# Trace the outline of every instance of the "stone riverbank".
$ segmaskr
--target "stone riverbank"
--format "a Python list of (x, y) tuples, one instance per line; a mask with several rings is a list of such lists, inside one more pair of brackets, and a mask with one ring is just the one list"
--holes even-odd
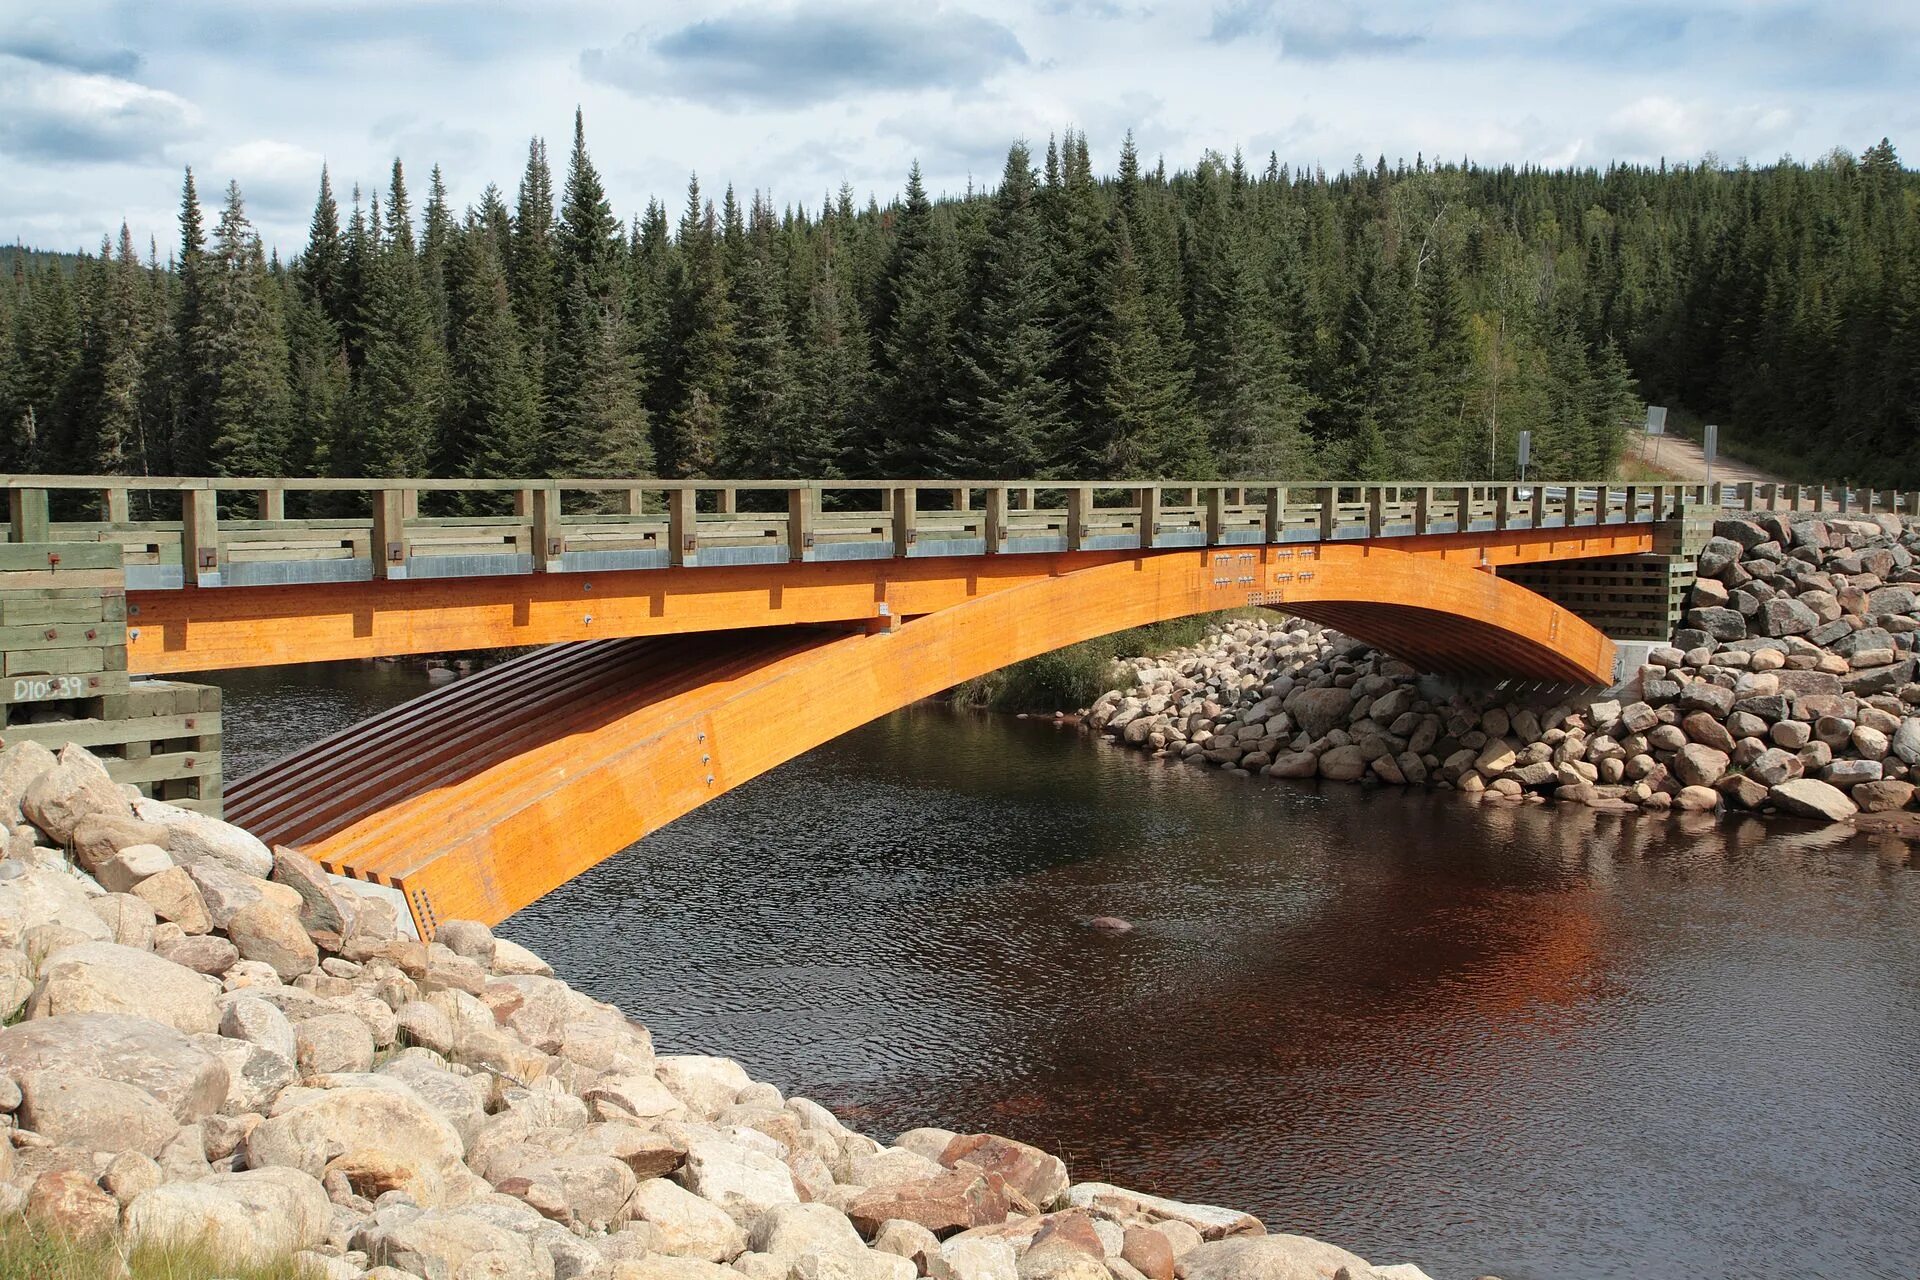
[(0, 1153), (0, 1214), (24, 1216), (44, 1229), (125, 1241), (203, 1239), (237, 1261), (295, 1254), (315, 1280), (1045, 1280), (1422, 1280), (1414, 1265), (1375, 1267), (1337, 1246), (1268, 1230), (1250, 1214), (1074, 1179), (1055, 1155), (1002, 1136), (921, 1127), (881, 1143), (720, 1056), (657, 1053), (645, 1025), (565, 984), (535, 955), (473, 922), (449, 922), (424, 946), (398, 928), (392, 900), (341, 886), (296, 852), (268, 848), (241, 829), (118, 788), (88, 752), (17, 744), (0, 751)]
[(1615, 691), (1584, 697), (1444, 691), (1407, 665), (1337, 633), (1294, 619), (1234, 621), (1188, 649), (1131, 660), (1130, 682), (1101, 696), (1085, 721), (1134, 748), (1249, 774), (1452, 788), (1489, 802), (1557, 799), (1609, 810), (1759, 811), (1908, 832), (1920, 765), (1920, 691), (1914, 654), (1920, 630), (1920, 531), (1894, 516), (1835, 518), (1759, 513), (1718, 522), (1700, 555), (1683, 626)]

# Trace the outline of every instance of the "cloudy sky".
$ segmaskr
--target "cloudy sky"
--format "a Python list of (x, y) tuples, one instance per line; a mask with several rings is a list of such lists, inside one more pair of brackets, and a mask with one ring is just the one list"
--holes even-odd
[(1104, 170), (1130, 127), (1146, 154), (1184, 165), (1208, 147), (1339, 169), (1356, 153), (1541, 163), (1809, 157), (1890, 137), (1910, 157), (1920, 145), (1920, 4), (1893, 2), (1438, 0), (949, 0), (698, 3), (661, 0), (0, 0), (0, 240), (63, 250), (90, 245), (123, 220), (168, 248), (182, 165), (193, 166), (204, 195), (237, 178), (268, 241), (290, 251), (300, 243), (323, 159), (340, 189), (378, 181), (398, 154), (421, 190), (435, 161), (464, 205), (491, 179), (512, 192), (532, 134), (547, 135), (561, 164), (575, 104), (585, 108), (589, 145), (623, 217), (657, 194), (677, 204), (688, 174), (813, 205), (843, 181), (886, 200), (916, 157), (937, 190), (997, 175), (1009, 140), (1083, 128)]

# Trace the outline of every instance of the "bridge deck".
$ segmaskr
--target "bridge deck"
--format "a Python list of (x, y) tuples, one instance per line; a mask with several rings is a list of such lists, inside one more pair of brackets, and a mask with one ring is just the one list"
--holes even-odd
[[(1621, 553), (1592, 549), (1592, 536), (1643, 530), (1706, 491), (1698, 486), (1330, 485), (824, 482), (440, 481), (126, 480), (79, 477), (7, 477), (12, 540), (115, 544), (124, 558), (128, 599), (127, 670), (147, 674), (772, 625), (852, 622), (929, 613), (977, 595), (1127, 556), (1204, 547), (1311, 549), (1332, 544), (1415, 545), (1489, 565)], [(301, 506), (367, 514), (287, 519), (288, 496)], [(178, 518), (132, 518), (177, 503)], [(513, 515), (471, 514), (489, 504), (514, 506)]]

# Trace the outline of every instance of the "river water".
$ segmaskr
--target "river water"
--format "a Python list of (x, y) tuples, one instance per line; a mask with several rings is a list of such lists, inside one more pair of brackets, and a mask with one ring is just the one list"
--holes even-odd
[[(1920, 871), (1903, 843), (1798, 825), (1608, 817), (1573, 809), (1475, 807), (1454, 796), (1251, 780), (1155, 762), (1066, 728), (923, 705), (881, 720), (710, 803), (522, 911), (499, 930), (549, 958), (563, 976), (649, 1024), (662, 1051), (720, 1052), (878, 1135), (921, 1124), (1002, 1132), (1056, 1150), (1080, 1177), (1255, 1211), (1272, 1228), (1321, 1236), (1381, 1263), (1416, 1260), (1439, 1280), (1476, 1277), (1888, 1277), (1920, 1276)], [(230, 776), (427, 687), (418, 672), (386, 665), (223, 673)], [(1134, 932), (1114, 937), (1087, 927), (1096, 914), (1129, 919)]]

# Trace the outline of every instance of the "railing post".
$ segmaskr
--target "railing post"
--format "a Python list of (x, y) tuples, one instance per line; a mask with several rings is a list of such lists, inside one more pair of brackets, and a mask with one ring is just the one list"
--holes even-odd
[(403, 520), (419, 518), (419, 490), (415, 489), (402, 490), (401, 515)]
[(1851, 498), (1850, 487), (1844, 483), (1839, 487), (1837, 509), (1841, 515), (1849, 514), (1851, 509)]
[(1338, 486), (1328, 485), (1320, 488), (1320, 541), (1332, 541), (1335, 535), (1338, 519)]
[(1140, 548), (1147, 549), (1156, 546), (1159, 530), (1160, 485), (1141, 486), (1137, 491), (1139, 535)]
[(904, 486), (892, 491), (892, 537), (894, 556), (899, 557), (909, 556), (917, 542), (917, 491), (914, 487)]
[(986, 554), (998, 554), (1005, 551), (1008, 534), (1008, 489), (1004, 486), (994, 486), (986, 490), (985, 514), (982, 529)]
[(561, 569), (564, 544), (560, 491), (554, 486), (543, 486), (531, 491), (531, 516), (533, 528), (533, 547), (534, 567), (536, 572), (557, 572)]
[(1375, 485), (1365, 488), (1367, 511), (1367, 534), (1369, 538), (1377, 538), (1382, 536), (1384, 523), (1384, 486)]
[(119, 524), (128, 522), (130, 518), (129, 491), (123, 487), (114, 487), (103, 490), (102, 494), (105, 520), (109, 523)]
[(1756, 493), (1756, 486), (1754, 482), (1748, 481), (1737, 484), (1736, 492), (1743, 505), (1745, 511), (1751, 512), (1757, 510)]
[(48, 496), (46, 489), (15, 489), (8, 489), (9, 540), (16, 543), (51, 541)]
[(697, 490), (689, 486), (668, 491), (669, 540), (669, 563), (676, 567), (690, 567), (698, 564), (698, 529)]
[(1455, 532), (1466, 532), (1470, 530), (1472, 522), (1472, 486), (1459, 486), (1456, 491), (1457, 497), (1455, 527)]
[(1532, 488), (1530, 499), (1530, 528), (1537, 530), (1545, 527), (1546, 499), (1546, 486), (1542, 483), (1535, 483)]
[(718, 492), (716, 500), (716, 512), (720, 514), (732, 515), (737, 513), (737, 490), (732, 487), (723, 487)]
[(1210, 486), (1205, 492), (1204, 517), (1204, 541), (1207, 546), (1222, 546), (1222, 538), (1225, 528), (1225, 509), (1227, 493), (1222, 486)]
[(405, 579), (408, 575), (409, 549), (406, 528), (407, 495), (418, 491), (385, 488), (374, 491), (372, 509), (373, 524), (370, 550), (374, 578), (379, 579)]
[(620, 490), (619, 514), (630, 516), (639, 516), (644, 514), (645, 506), (645, 497), (644, 490), (636, 486)]
[(815, 518), (817, 510), (817, 491), (806, 485), (788, 490), (788, 548), (790, 562), (805, 562), (815, 560)]
[(285, 490), (276, 488), (263, 488), (256, 492), (256, 508), (257, 518), (262, 521), (280, 521), (285, 519)]
[(1264, 510), (1263, 531), (1263, 540), (1270, 545), (1277, 544), (1281, 541), (1284, 531), (1286, 487), (1281, 485), (1273, 485), (1268, 488)]
[[(1090, 522), (1093, 505), (1093, 491), (1090, 486), (1076, 485), (1068, 488), (1066, 492), (1067, 502), (1067, 546), (1069, 551), (1083, 550), (1090, 535)], [(1032, 490), (1026, 490), (1028, 510), (1032, 510)]]
[(951, 509), (956, 513), (962, 513), (970, 510), (970, 487), (956, 486), (951, 489), (950, 494)]
[(222, 585), (222, 553), (218, 523), (217, 492), (208, 488), (195, 488), (182, 493), (182, 531), (181, 544), (183, 583), (190, 586), (215, 587)]
[(1627, 485), (1625, 492), (1625, 500), (1624, 523), (1635, 523), (1638, 512), (1640, 493), (1640, 487), (1633, 485)]
[(1417, 535), (1422, 535), (1428, 532), (1431, 514), (1431, 508), (1435, 490), (1432, 485), (1423, 485), (1416, 490), (1414, 524), (1413, 532)]
[(1508, 529), (1511, 514), (1510, 509), (1512, 486), (1500, 485), (1495, 488), (1494, 497), (1495, 506), (1494, 519), (1496, 532)]

